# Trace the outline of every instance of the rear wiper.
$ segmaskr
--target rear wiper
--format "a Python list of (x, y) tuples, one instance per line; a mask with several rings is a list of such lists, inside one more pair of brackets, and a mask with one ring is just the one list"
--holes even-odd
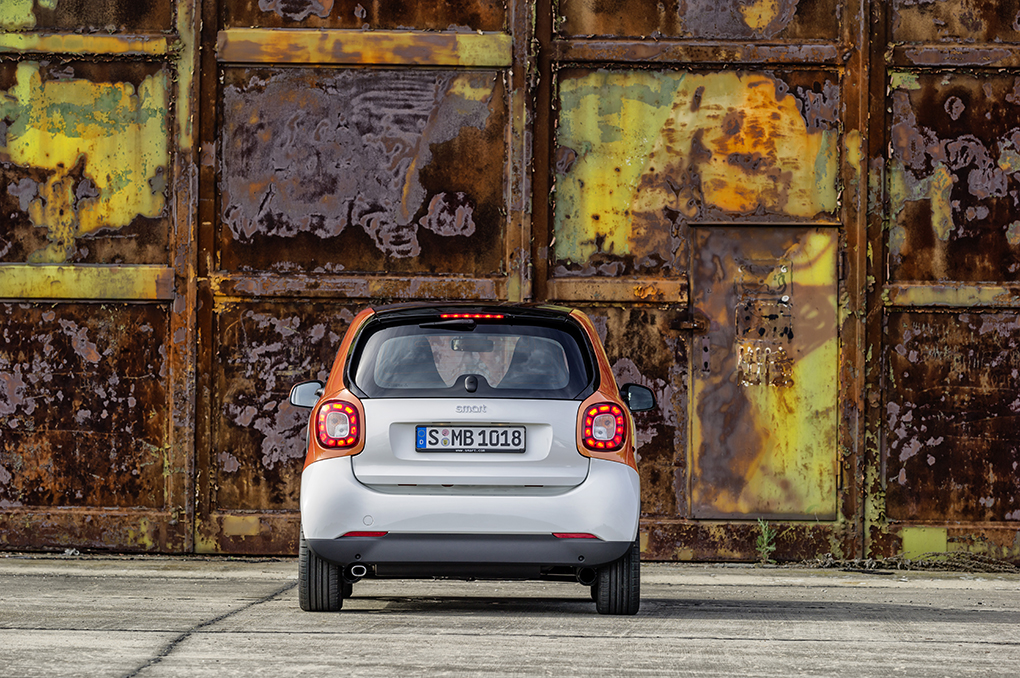
[(478, 325), (474, 319), (466, 318), (461, 319), (452, 319), (426, 323), (419, 324), (418, 327), (422, 329), (462, 328), (471, 331)]

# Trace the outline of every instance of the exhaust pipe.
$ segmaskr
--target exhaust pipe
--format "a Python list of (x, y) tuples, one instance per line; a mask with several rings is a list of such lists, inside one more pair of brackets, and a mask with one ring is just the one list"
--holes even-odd
[(365, 565), (359, 563), (357, 564), (352, 564), (345, 569), (343, 575), (345, 580), (351, 583), (357, 582), (367, 574), (368, 570)]
[(590, 567), (577, 568), (576, 577), (578, 582), (585, 586), (590, 586), (596, 583), (598, 576), (597, 569)]

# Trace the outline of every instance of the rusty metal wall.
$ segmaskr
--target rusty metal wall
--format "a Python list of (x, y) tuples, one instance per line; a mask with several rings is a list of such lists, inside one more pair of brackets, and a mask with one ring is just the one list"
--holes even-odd
[(0, 9), (0, 310), (0, 548), (82, 547), (179, 552), (293, 553), (304, 416), (285, 401), (292, 382), (325, 375), (348, 322), (364, 304), (417, 299), (537, 300), (574, 304), (593, 316), (619, 379), (652, 387), (661, 406), (637, 417), (643, 494), (642, 549), (646, 559), (755, 560), (759, 517), (778, 528), (774, 558), (853, 557), (965, 549), (1020, 560), (1016, 359), (1020, 224), (1013, 215), (1020, 195), (1020, 35), (1017, 2), (830, 0), (446, 0), (430, 3), (364, 3), (353, 0), (102, 0), (22, 0)]
[(872, 206), (870, 248), (874, 254), (869, 281), (869, 402), (872, 406), (869, 424), (865, 527), (868, 552), (881, 554), (963, 550), (1012, 559), (1020, 559), (1020, 482), (1017, 433), (1020, 386), (1016, 364), (1020, 223), (1015, 219), (1020, 200), (1020, 155), (1020, 82), (1016, 2), (984, 3), (949, 1), (929, 4), (898, 2), (883, 8), (875, 42), (887, 47), (887, 58), (873, 65), (872, 91), (885, 108), (872, 124), (871, 157)]
[(207, 3), (204, 18), (208, 53), (202, 65), (202, 98), (217, 115), (202, 118), (202, 195), (199, 218), (199, 387), (196, 549), (201, 552), (295, 552), (298, 534), (297, 506), (306, 414), (286, 403), (290, 386), (300, 380), (325, 377), (348, 323), (364, 304), (407, 299), (521, 299), (526, 293), (526, 249), (522, 240), (524, 135), (510, 120), (524, 119), (522, 49), (526, 18), (498, 1), (432, 3), (278, 2)]
[(854, 310), (864, 306), (859, 274), (865, 196), (861, 180), (866, 97), (864, 7), (844, 2), (605, 2), (562, 0), (550, 4), (552, 19), (538, 30), (548, 57), (540, 60), (536, 139), (548, 136), (547, 152), (536, 142), (535, 177), (552, 188), (552, 206), (534, 213), (537, 297), (575, 303), (594, 302), (625, 317), (654, 317), (660, 337), (653, 341), (642, 330), (610, 332), (609, 351), (620, 378), (646, 383), (660, 394), (660, 412), (641, 417), (643, 495), (642, 545), (645, 558), (756, 560), (757, 518), (768, 519), (778, 528), (778, 558), (851, 557), (860, 553), (859, 440), (862, 325)]
[(0, 13), (0, 261), (0, 546), (7, 548), (91, 547), (124, 550), (188, 551), (192, 549), (193, 371), (194, 342), (189, 259), (194, 196), (190, 179), (194, 15), (189, 2), (108, 0), (94, 3), (28, 0), (3, 4)]

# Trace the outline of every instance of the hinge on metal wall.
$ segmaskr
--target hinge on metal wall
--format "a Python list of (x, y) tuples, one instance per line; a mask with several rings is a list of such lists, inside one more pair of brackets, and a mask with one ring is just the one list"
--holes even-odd
[(696, 311), (692, 311), (687, 319), (678, 317), (672, 320), (670, 324), (670, 329), (677, 331), (690, 331), (694, 334), (703, 334), (708, 332), (710, 323), (708, 318)]
[(838, 252), (837, 263), (837, 280), (841, 282), (846, 280), (846, 252), (842, 250)]

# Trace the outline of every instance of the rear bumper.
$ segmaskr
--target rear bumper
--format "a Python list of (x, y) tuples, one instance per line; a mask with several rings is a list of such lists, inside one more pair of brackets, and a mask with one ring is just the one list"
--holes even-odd
[(596, 539), (562, 539), (549, 535), (487, 535), (391, 533), (381, 537), (353, 537), (308, 540), (309, 546), (322, 558), (340, 564), (360, 563), (375, 567), (378, 575), (457, 573), (468, 574), (483, 572), (498, 574), (528, 576), (528, 567), (552, 566), (593, 567), (615, 561), (626, 552), (632, 542), (608, 542)]
[[(437, 494), (398, 494), (381, 492), (361, 484), (354, 476), (350, 457), (322, 460), (308, 466), (302, 474), (300, 502), (302, 531), (315, 553), (337, 563), (351, 563), (360, 552), (362, 562), (487, 562), (519, 562), (579, 565), (606, 562), (621, 556), (637, 535), (640, 506), (640, 487), (637, 472), (627, 465), (593, 458), (586, 478), (581, 484), (556, 494), (521, 496), (501, 491), (497, 493), (449, 494), (437, 489)], [(386, 538), (340, 537), (357, 530), (387, 532)], [(598, 539), (556, 539), (552, 533), (587, 533)]]

